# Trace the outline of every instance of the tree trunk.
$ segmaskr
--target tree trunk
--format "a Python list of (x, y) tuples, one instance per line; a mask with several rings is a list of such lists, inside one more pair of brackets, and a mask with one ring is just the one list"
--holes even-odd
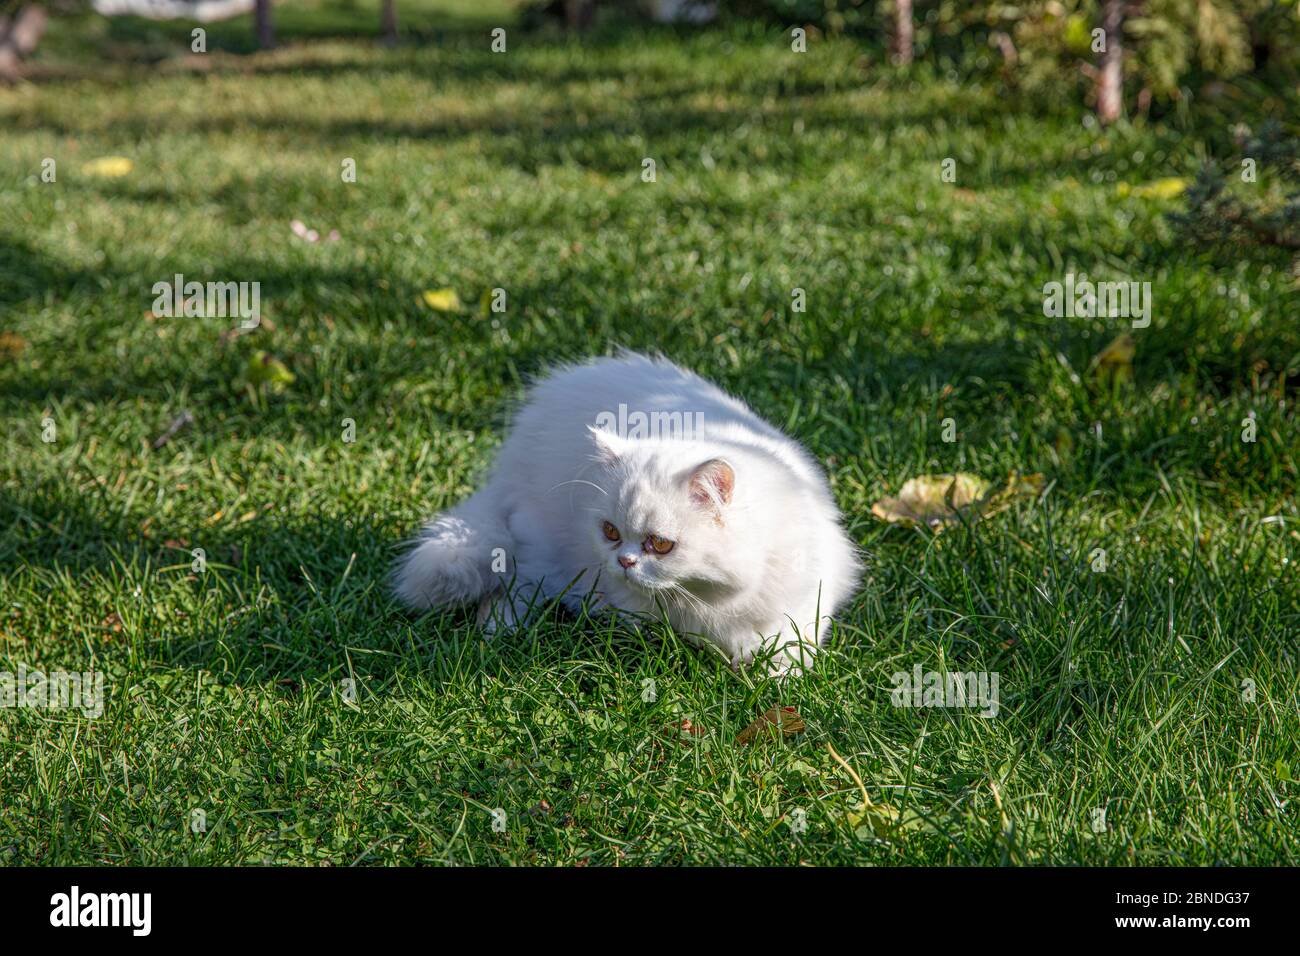
[(398, 41), (398, 27), (395, 0), (383, 0), (382, 9), (382, 27), (384, 43), (393, 47)]
[(1123, 57), (1122, 38), (1125, 0), (1104, 0), (1102, 14), (1102, 27), (1104, 35), (1104, 48), (1100, 55), (1097, 85), (1097, 117), (1102, 124), (1111, 124), (1121, 117), (1123, 102)]
[(263, 49), (269, 49), (275, 46), (275, 39), (274, 28), (272, 19), (271, 0), (256, 0), (255, 11), (256, 30), (259, 47)]
[(42, 7), (28, 4), (22, 7), (12, 19), (0, 17), (0, 80), (11, 81), (18, 78), (20, 71), (20, 60), (35, 50), (47, 26), (48, 18)]
[(892, 50), (895, 63), (899, 65), (905, 65), (913, 63), (913, 0), (894, 0), (895, 14), (895, 27), (892, 40)]
[(591, 23), (594, 18), (595, 0), (564, 0), (564, 9), (566, 26), (570, 29), (577, 30), (585, 30)]

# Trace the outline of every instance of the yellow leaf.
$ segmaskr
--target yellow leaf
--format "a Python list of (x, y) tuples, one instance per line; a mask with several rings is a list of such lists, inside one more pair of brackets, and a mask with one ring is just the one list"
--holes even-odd
[(988, 495), (978, 505), (979, 518), (987, 518), (1004, 510), (1018, 497), (1037, 497), (1041, 492), (1045, 482), (1042, 473), (1022, 475), (1013, 471), (1004, 484)]
[(739, 733), (735, 739), (735, 743), (742, 746), (748, 744), (765, 731), (774, 736), (789, 736), (802, 732), (805, 727), (804, 722), (794, 707), (773, 706)]
[(1132, 376), (1132, 361), (1135, 355), (1136, 343), (1130, 333), (1121, 333), (1090, 361), (1090, 370), (1096, 379), (1105, 383), (1115, 382), (1120, 383), (1129, 381)]
[(91, 160), (83, 166), (83, 173), (90, 176), (109, 178), (118, 178), (128, 175), (133, 169), (133, 161), (129, 158), (117, 156), (107, 156)]
[(884, 839), (894, 834), (899, 822), (900, 815), (897, 809), (887, 804), (873, 804), (861, 810), (845, 812), (845, 821), (856, 831), (863, 826), (869, 827), (873, 836)]
[(1142, 185), (1132, 186), (1126, 182), (1119, 183), (1116, 188), (1117, 195), (1122, 198), (1131, 195), (1141, 198), (1160, 199), (1171, 199), (1176, 198), (1184, 193), (1190, 184), (1190, 180), (1183, 177), (1165, 177)]
[(260, 350), (250, 356), (247, 368), (248, 381), (255, 386), (270, 385), (274, 391), (280, 391), (295, 380), (295, 376), (282, 361), (265, 351)]
[(977, 476), (965, 473), (928, 475), (910, 479), (905, 482), (896, 498), (885, 497), (872, 506), (873, 515), (890, 523), (921, 524), (934, 528), (959, 523), (958, 512), (976, 503), (989, 491), (990, 483)]
[(448, 288), (433, 290), (426, 290), (422, 295), (423, 302), (432, 309), (442, 312), (451, 312), (458, 311), (461, 306), (459, 298), (454, 289)]
[(937, 532), (966, 520), (972, 521), (1003, 511), (1015, 497), (1035, 495), (1042, 489), (1043, 476), (1039, 474), (1027, 475), (1011, 474), (1006, 483), (995, 489), (991, 482), (969, 473), (918, 476), (905, 482), (897, 497), (885, 497), (872, 505), (872, 514), (882, 520), (909, 526), (924, 525)]

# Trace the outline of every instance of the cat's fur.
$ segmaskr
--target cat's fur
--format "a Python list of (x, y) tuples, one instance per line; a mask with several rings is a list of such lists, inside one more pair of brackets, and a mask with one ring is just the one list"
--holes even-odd
[[(485, 486), (466, 501), (436, 516), (397, 566), (394, 585), (398, 598), (416, 609), (481, 599), (480, 618), (488, 628), (523, 626), (536, 603), (558, 596), (570, 607), (592, 598), (598, 605), (666, 617), (680, 634), (714, 643), (737, 665), (770, 650), (769, 666), (778, 673), (805, 666), (829, 630), (829, 618), (854, 593), (860, 571), (855, 549), (841, 528), (837, 509), (822, 469), (802, 447), (707, 381), (662, 359), (627, 353), (559, 369), (533, 387), (512, 426)], [(666, 435), (642, 437), (635, 428), (611, 429), (622, 404), (634, 424), (636, 413), (678, 413)], [(654, 553), (648, 534), (675, 542), (668, 554)], [(622, 535), (617, 543), (608, 540), (602, 525), (608, 520)]]

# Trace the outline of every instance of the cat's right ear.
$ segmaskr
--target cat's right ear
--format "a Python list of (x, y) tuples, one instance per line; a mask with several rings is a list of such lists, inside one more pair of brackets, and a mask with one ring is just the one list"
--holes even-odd
[(734, 489), (735, 475), (732, 466), (722, 458), (714, 458), (703, 463), (694, 469), (689, 476), (688, 485), (692, 499), (695, 503), (712, 511), (720, 517), (723, 506), (730, 503)]
[(594, 457), (599, 463), (609, 465), (617, 462), (623, 449), (623, 440), (615, 433), (599, 427), (588, 425), (588, 430), (591, 435), (595, 452)]

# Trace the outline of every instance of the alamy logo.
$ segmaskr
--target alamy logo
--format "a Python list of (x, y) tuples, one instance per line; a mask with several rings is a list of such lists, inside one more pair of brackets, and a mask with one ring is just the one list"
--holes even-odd
[(625, 403), (619, 403), (617, 412), (603, 411), (596, 416), (596, 427), (626, 439), (652, 438), (657, 439), (694, 439), (703, 435), (704, 416), (702, 412), (630, 411)]
[(1093, 283), (1085, 278), (1077, 281), (1074, 273), (1067, 273), (1064, 283), (1053, 281), (1043, 286), (1043, 315), (1050, 318), (1130, 318), (1134, 329), (1149, 327), (1151, 320), (1151, 283), (1126, 281)]
[(907, 707), (982, 708), (980, 715), (987, 718), (996, 717), (1000, 709), (999, 694), (999, 674), (995, 672), (951, 672), (923, 671), (918, 663), (911, 672), (895, 672), (891, 677), (894, 687), (890, 694), (893, 706)]
[(242, 327), (248, 331), (260, 325), (260, 282), (186, 282), (183, 275), (177, 273), (171, 282), (163, 281), (154, 284), (151, 291), (155, 298), (151, 310), (155, 316), (167, 318), (191, 317), (214, 318), (240, 318)]
[(136, 937), (147, 936), (151, 933), (151, 893), (81, 893), (78, 886), (73, 885), (69, 893), (56, 893), (51, 898), (50, 925), (56, 927), (130, 927)]
[(17, 674), (7, 671), (0, 671), (0, 709), (26, 708), (59, 710), (78, 708), (88, 718), (97, 718), (102, 715), (104, 707), (104, 676), (102, 672), (71, 673), (58, 671), (48, 674), (19, 665)]

